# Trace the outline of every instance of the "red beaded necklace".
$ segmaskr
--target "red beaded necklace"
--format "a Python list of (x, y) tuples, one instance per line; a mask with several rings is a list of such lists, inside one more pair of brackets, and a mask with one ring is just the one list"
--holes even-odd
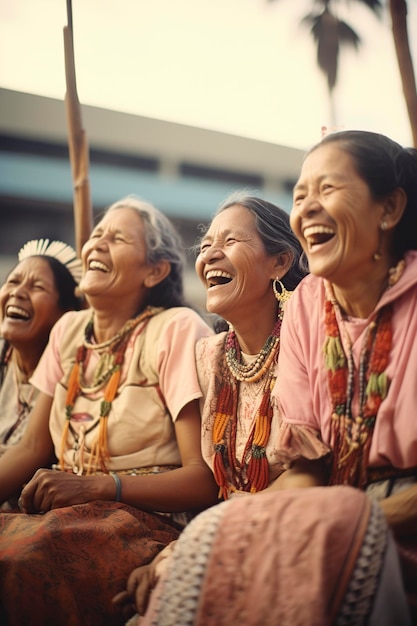
[[(388, 365), (392, 342), (392, 305), (387, 305), (381, 309), (367, 327), (360, 357), (358, 370), (355, 376), (355, 367), (349, 338), (344, 342), (349, 346), (348, 355), (344, 351), (335, 310), (340, 310), (330, 286), (327, 285), (325, 308), (325, 323), (326, 337), (323, 348), (328, 376), (328, 384), (333, 406), (331, 424), (331, 446), (333, 454), (332, 463), (331, 484), (347, 484), (362, 488), (366, 485), (369, 454), (374, 426), (379, 408), (388, 392), (390, 382), (385, 371)], [(401, 275), (405, 265), (403, 260), (390, 271), (388, 286), (395, 284)], [(356, 418), (352, 413), (355, 377), (359, 385), (359, 409)]]
[[(280, 307), (277, 321), (260, 354), (253, 364), (249, 366), (241, 363), (241, 351), (235, 332), (229, 329), (225, 339), (225, 348), (222, 366), (222, 385), (218, 392), (213, 426), (214, 464), (214, 475), (219, 488), (219, 497), (227, 499), (229, 489), (247, 491), (252, 493), (265, 489), (269, 482), (269, 466), (266, 454), (266, 446), (270, 436), (273, 413), (270, 396), (275, 382), (275, 367), (278, 358), (280, 333), (283, 314)], [(252, 382), (260, 381), (264, 377), (263, 393), (252, 430), (246, 443), (241, 464), (236, 457), (236, 439), (239, 386), (241, 381)]]

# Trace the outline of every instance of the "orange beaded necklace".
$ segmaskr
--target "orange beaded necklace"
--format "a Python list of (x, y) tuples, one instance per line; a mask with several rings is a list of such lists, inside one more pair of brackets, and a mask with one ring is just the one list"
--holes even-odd
[[(99, 431), (97, 439), (92, 446), (88, 466), (86, 473), (89, 474), (99, 467), (103, 472), (107, 472), (106, 465), (110, 457), (107, 445), (107, 424), (113, 401), (116, 396), (119, 387), (122, 367), (127, 346), (132, 332), (142, 321), (143, 323), (140, 333), (144, 329), (149, 319), (164, 309), (153, 307), (147, 307), (142, 313), (135, 318), (127, 321), (121, 330), (109, 341), (102, 344), (96, 344), (91, 342), (93, 334), (93, 317), (89, 321), (85, 330), (85, 338), (83, 344), (77, 350), (75, 363), (70, 373), (66, 397), (65, 409), (66, 417), (61, 445), (60, 468), (65, 470), (64, 456), (67, 444), (69, 430), (75, 437), (71, 424), (71, 420), (76, 399), (80, 393), (94, 393), (99, 391), (105, 384), (104, 395), (100, 405), (99, 418), (90, 428), (82, 433), (81, 442), (76, 441), (77, 446), (84, 446), (84, 438), (87, 433), (92, 431), (99, 423)], [(106, 372), (102, 372), (102, 367), (99, 362), (100, 376), (93, 387), (87, 387), (83, 380), (83, 367), (87, 357), (88, 350), (95, 350), (100, 353), (106, 348), (110, 349), (109, 365)], [(76, 473), (82, 473), (83, 469), (82, 462), (79, 467), (72, 469)]]
[[(270, 436), (273, 413), (270, 396), (275, 382), (275, 367), (278, 358), (280, 333), (283, 315), (280, 307), (277, 321), (272, 332), (254, 363), (248, 365), (241, 362), (241, 351), (235, 332), (230, 329), (226, 335), (222, 369), (223, 381), (217, 397), (213, 428), (214, 462), (214, 475), (219, 488), (219, 497), (227, 499), (229, 489), (247, 491), (252, 493), (265, 489), (269, 482), (269, 466), (266, 454), (266, 447)], [(263, 393), (252, 430), (246, 443), (241, 464), (236, 457), (237, 412), (240, 382), (257, 382), (264, 378)]]

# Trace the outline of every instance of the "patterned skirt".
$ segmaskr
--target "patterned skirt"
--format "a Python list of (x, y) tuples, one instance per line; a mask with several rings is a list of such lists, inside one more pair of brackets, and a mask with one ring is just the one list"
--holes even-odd
[(53, 510), (41, 515), (0, 513), (0, 623), (5, 626), (115, 626), (123, 624), (125, 620), (111, 601), (115, 594), (125, 589), (126, 581), (132, 570), (151, 561), (161, 549), (178, 537), (179, 531), (169, 518), (145, 512), (121, 503), (98, 501), (92, 503), (72, 506)]

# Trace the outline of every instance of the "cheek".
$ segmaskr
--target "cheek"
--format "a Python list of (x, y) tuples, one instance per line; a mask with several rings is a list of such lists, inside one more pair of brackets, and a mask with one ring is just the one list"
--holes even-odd
[(202, 259), (201, 254), (199, 254), (195, 262), (195, 271), (198, 277), (202, 280), (203, 280), (203, 270), (204, 264)]
[(85, 266), (86, 260), (91, 251), (93, 246), (92, 242), (89, 239), (84, 245), (82, 248), (81, 253), (81, 259), (84, 266)]
[(0, 303), (2, 303), (7, 299), (8, 295), (8, 290), (3, 286), (0, 290)]
[(297, 208), (294, 205), (293, 207), (290, 214), (290, 226), (294, 233), (298, 236), (301, 234), (298, 227), (299, 225), (299, 217)]

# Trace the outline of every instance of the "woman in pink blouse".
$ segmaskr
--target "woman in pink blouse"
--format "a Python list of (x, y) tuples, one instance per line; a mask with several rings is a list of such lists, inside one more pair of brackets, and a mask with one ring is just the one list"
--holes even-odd
[(280, 449), (289, 469), (277, 481), (280, 487), (302, 486), (315, 481), (315, 470), (325, 461), (330, 485), (344, 484), (363, 489), (379, 501), (399, 546), (405, 581), (413, 610), (417, 611), (417, 421), (414, 416), (417, 398), (417, 150), (405, 149), (385, 136), (365, 131), (344, 131), (327, 136), (307, 154), (294, 191), (291, 224), (307, 255), (311, 274), (300, 285), (290, 301), (282, 332), (282, 344), (279, 363), (280, 375), (273, 393), (279, 399), (284, 424), (280, 432)]

